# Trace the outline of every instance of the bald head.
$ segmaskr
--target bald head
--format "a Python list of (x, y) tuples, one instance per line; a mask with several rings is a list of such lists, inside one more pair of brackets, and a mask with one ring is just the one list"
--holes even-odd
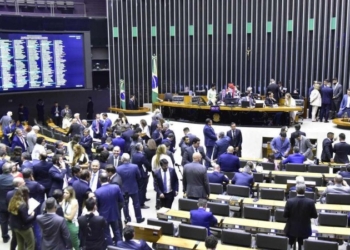
[(214, 169), (214, 171), (220, 172), (220, 165), (218, 164), (212, 164)]
[(16, 187), (20, 187), (25, 185), (25, 181), (24, 180), (22, 177), (17, 177), (13, 179), (13, 186)]
[(231, 146), (229, 146), (227, 150), (227, 152), (233, 154), (234, 150), (235, 149)]
[(340, 175), (336, 175), (335, 179), (334, 177), (334, 182), (337, 184), (342, 184), (343, 182), (343, 177)]
[(197, 152), (193, 154), (192, 159), (193, 157), (193, 162), (200, 162), (202, 158), (201, 154)]

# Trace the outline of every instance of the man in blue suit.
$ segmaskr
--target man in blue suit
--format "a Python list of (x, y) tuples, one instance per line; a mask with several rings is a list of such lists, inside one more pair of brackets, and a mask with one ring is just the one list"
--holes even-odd
[(347, 113), (347, 116), (350, 117), (350, 89), (348, 89), (347, 92), (347, 94), (343, 96), (343, 98), (341, 102), (339, 111), (337, 115), (339, 117), (341, 117), (345, 114), (343, 113)]
[(76, 181), (72, 184), (72, 186), (75, 191), (76, 198), (78, 202), (79, 206), (79, 208), (78, 215), (80, 216), (82, 212), (82, 208), (84, 199), (87, 197), (87, 193), (90, 192), (91, 192), (91, 190), (89, 186), (90, 177), (90, 173), (89, 171), (85, 169), (86, 170), (82, 170), (80, 174), (80, 179)]
[(118, 247), (122, 249), (141, 250), (152, 250), (152, 248), (150, 248), (144, 240), (134, 240), (134, 228), (131, 226), (126, 225), (123, 231), (123, 235), (125, 239), (125, 241), (118, 241), (117, 246)]
[(207, 200), (200, 198), (198, 201), (198, 209), (190, 211), (190, 220), (192, 225), (198, 226), (202, 226), (207, 228), (207, 232), (209, 236), (210, 234), (210, 228), (211, 226), (215, 226), (217, 224), (217, 220), (213, 214), (212, 212), (206, 211), (207, 205)]
[(150, 208), (149, 207), (145, 205), (148, 180), (149, 176), (148, 175), (148, 171), (151, 171), (151, 165), (148, 161), (143, 151), (143, 147), (141, 143), (137, 143), (135, 147), (136, 152), (132, 155), (132, 163), (138, 166), (139, 171), (141, 177), (139, 181), (139, 199), (140, 207), (144, 209)]
[(100, 118), (100, 114), (96, 114), (96, 118), (95, 119), (92, 123), (92, 126), (91, 127), (93, 131), (93, 138), (101, 139), (102, 138), (103, 130), (103, 124)]
[(103, 137), (107, 138), (107, 129), (111, 127), (112, 126), (112, 122), (108, 117), (107, 113), (103, 113), (102, 115), (104, 123), (103, 121)]
[(231, 146), (229, 146), (226, 153), (222, 154), (218, 159), (216, 163), (220, 165), (221, 171), (226, 172), (239, 172), (240, 164), (239, 158), (235, 155), (234, 154), (234, 148)]
[(91, 136), (90, 135), (90, 130), (88, 129), (84, 129), (83, 135), (80, 140), (79, 144), (85, 149), (86, 155), (87, 153), (90, 158), (92, 155), (92, 144), (93, 140)]
[(175, 151), (175, 147), (174, 149), (175, 145), (174, 146), (175, 135), (173, 133), (169, 133), (165, 138), (165, 134), (164, 137), (164, 139), (162, 139), (161, 144), (168, 145), (169, 145), (169, 151), (172, 153), (176, 152)]
[[(120, 216), (118, 206), (119, 203), (123, 203), (124, 199), (118, 185), (109, 184), (108, 180), (108, 176), (105, 172), (100, 174), (100, 182), (102, 183), (101, 187), (96, 190), (95, 193), (96, 196), (98, 209), (100, 216), (104, 217), (108, 224), (112, 229), (114, 236), (114, 241), (117, 242), (122, 239), (119, 229), (118, 221)], [(105, 234), (107, 241), (108, 246), (113, 244), (110, 234), (110, 230), (107, 226)]]
[[(169, 124), (167, 123), (163, 123), (163, 136), (166, 140), (167, 137), (171, 143), (171, 152), (175, 153), (174, 152), (174, 148), (176, 147), (176, 139), (174, 131), (169, 128)], [(174, 135), (170, 138), (168, 138), (170, 134)], [(163, 142), (162, 143), (163, 145)]]
[(8, 207), (6, 203), (6, 197), (8, 192), (14, 189), (13, 184), (13, 177), (11, 174), (11, 170), (12, 168), (10, 163), (5, 163), (2, 167), (2, 173), (0, 176), (0, 217), (1, 231), (4, 244), (5, 243), (9, 242), (10, 236), (8, 235), (9, 217), (10, 215), (8, 211)]
[(235, 174), (231, 182), (231, 183), (235, 185), (244, 186), (252, 188), (254, 184), (254, 181), (252, 173), (250, 168), (247, 164), (243, 169), (242, 172), (236, 173)]
[(134, 131), (131, 129), (130, 124), (125, 124), (124, 126), (123, 124), (124, 132), (122, 133), (122, 137), (125, 141), (125, 145), (123, 151), (123, 152), (128, 153), (130, 153), (130, 146), (132, 141), (131, 137), (134, 135)]
[[(203, 129), (204, 139), (206, 150), (206, 155), (210, 160), (211, 158), (217, 137), (213, 128), (212, 127), (212, 120), (208, 118), (207, 118), (205, 122), (206, 124)], [(206, 161), (206, 166), (208, 167), (210, 166), (210, 162)]]
[(22, 148), (22, 152), (26, 152), (28, 147), (27, 141), (26, 140), (23, 135), (23, 133), (21, 129), (16, 129), (15, 135), (12, 141), (11, 147), (13, 151), (16, 146), (18, 146)]
[(122, 132), (119, 130), (118, 130), (115, 132), (116, 136), (112, 141), (112, 145), (115, 147), (118, 146), (120, 148), (121, 152), (121, 154), (123, 154), (125, 146), (125, 140), (120, 136), (122, 136)]
[(231, 128), (226, 134), (230, 139), (230, 144), (233, 148), (234, 150), (234, 154), (238, 156), (239, 157), (241, 157), (242, 143), (243, 142), (241, 130), (236, 128), (236, 125), (233, 121), (231, 124)]
[(175, 169), (171, 168), (168, 167), (168, 161), (165, 159), (161, 159), (160, 162), (161, 169), (159, 169), (155, 172), (154, 176), (155, 182), (155, 189), (157, 193), (157, 195), (160, 199), (160, 203), (161, 207), (171, 208), (173, 202), (178, 193), (178, 187), (179, 185), (177, 175)]
[(139, 223), (143, 222), (146, 219), (142, 218), (139, 200), (138, 189), (139, 191), (139, 183), (141, 176), (137, 165), (130, 163), (130, 158), (129, 154), (124, 153), (121, 158), (122, 164), (117, 168), (117, 172), (122, 179), (123, 184), (122, 188), (122, 192), (125, 197), (126, 201), (125, 200), (123, 209), (124, 213), (124, 216), (127, 222), (131, 222), (131, 218), (129, 214), (129, 197), (131, 197), (133, 202), (134, 210), (137, 221)]
[(213, 183), (226, 185), (229, 184), (229, 180), (228, 177), (220, 172), (220, 166), (218, 164), (214, 164), (214, 171), (210, 173), (207, 173), (208, 178), (209, 182), (209, 183)]
[(47, 197), (49, 197), (49, 195), (52, 183), (51, 177), (49, 173), (50, 168), (54, 165), (53, 164), (52, 162), (46, 162), (47, 156), (46, 152), (41, 152), (39, 157), (40, 159), (40, 161), (36, 164), (33, 167), (33, 175), (35, 180), (39, 183), (45, 187), (45, 192)]
[(62, 158), (62, 156), (55, 154), (52, 159), (53, 166), (49, 169), (49, 173), (51, 178), (51, 188), (49, 193), (49, 197), (51, 197), (54, 190), (57, 189), (63, 189), (64, 186), (68, 186), (68, 182), (66, 174), (67, 170), (66, 169), (66, 165)]
[(23, 152), (21, 156), (22, 163), (21, 168), (22, 172), (24, 170), (22, 169), (28, 168), (32, 169), (33, 167), (33, 163), (29, 160), (31, 160), (31, 155), (27, 152)]
[(68, 185), (71, 186), (72, 186), (74, 182), (79, 180), (79, 176), (80, 176), (81, 169), (79, 165), (77, 165), (72, 167), (71, 168), (71, 177), (68, 181)]
[(320, 114), (320, 122), (322, 122), (324, 118), (324, 123), (328, 123), (329, 113), (331, 107), (333, 95), (333, 89), (331, 88), (331, 84), (329, 80), (326, 79), (325, 81), (324, 79), (325, 85), (322, 89), (321, 87), (322, 103)]
[(156, 128), (153, 132), (151, 136), (152, 138), (153, 139), (154, 139), (158, 147), (161, 144), (163, 137), (161, 130), (162, 130), (162, 127), (160, 123), (158, 123)]
[(214, 149), (212, 157), (213, 160), (217, 159), (224, 153), (225, 153), (230, 145), (230, 137), (227, 136), (226, 137), (224, 132), (220, 132), (218, 136), (218, 140), (215, 143)]
[(282, 161), (282, 164), (293, 163), (300, 164), (304, 163), (304, 162), (306, 159), (304, 155), (299, 153), (300, 152), (299, 147), (295, 146), (293, 149), (293, 154), (289, 155), (287, 158)]
[(287, 136), (285, 132), (281, 132), (280, 135), (280, 136), (273, 138), (270, 145), (272, 150), (274, 153), (275, 159), (280, 159), (283, 157), (287, 157), (288, 154), (290, 149), (290, 141), (286, 139), (286, 135)]

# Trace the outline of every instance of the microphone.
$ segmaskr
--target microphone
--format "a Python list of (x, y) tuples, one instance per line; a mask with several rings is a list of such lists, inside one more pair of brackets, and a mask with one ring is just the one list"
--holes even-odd
[(163, 100), (159, 98), (156, 99), (160, 102), (163, 102)]

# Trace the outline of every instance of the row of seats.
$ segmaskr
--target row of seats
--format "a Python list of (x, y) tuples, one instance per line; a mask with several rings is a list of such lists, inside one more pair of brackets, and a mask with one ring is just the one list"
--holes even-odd
[(0, 5), (7, 6), (13, 6), (17, 3), (19, 5), (26, 5), (26, 6), (42, 8), (55, 6), (58, 7), (74, 8), (74, 2), (72, 1), (60, 1), (46, 0), (48, 1), (42, 0), (0, 0)]

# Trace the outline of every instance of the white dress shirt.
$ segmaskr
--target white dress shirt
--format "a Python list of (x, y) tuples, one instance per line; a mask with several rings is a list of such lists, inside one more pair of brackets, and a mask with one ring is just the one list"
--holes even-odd
[[(166, 175), (166, 182), (167, 186), (166, 189), (166, 193), (170, 193), (172, 191), (171, 186), (170, 173), (168, 169), (166, 172), (162, 171), (161, 170), (162, 180), (164, 180), (164, 172)], [(164, 184), (164, 181), (163, 182)]]
[(40, 156), (40, 152), (46, 151), (45, 150), (44, 146), (39, 144), (35, 144), (34, 149), (33, 147), (32, 155), (31, 153), (32, 160), (40, 160), (39, 157)]
[(93, 172), (91, 172), (90, 187), (90, 189), (93, 191), (91, 192), (95, 192), (97, 188), (98, 181), (99, 175), (99, 171), (95, 173)]

